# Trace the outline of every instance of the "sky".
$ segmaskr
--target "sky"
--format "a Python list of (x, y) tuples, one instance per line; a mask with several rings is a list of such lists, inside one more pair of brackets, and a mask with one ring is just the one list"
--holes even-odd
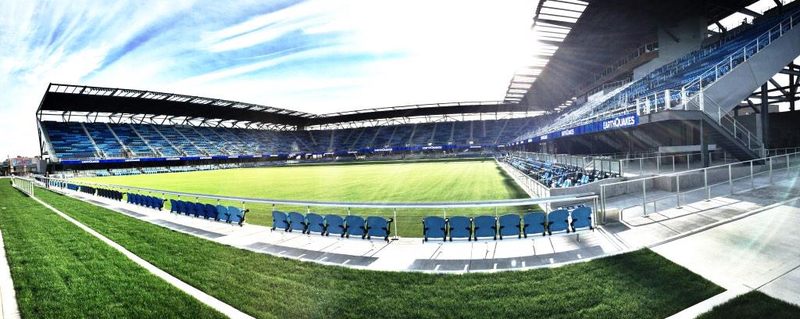
[(58, 1), (2, 0), (0, 6), (0, 156), (38, 155), (35, 111), (49, 82), (151, 90), (228, 99), (315, 113), (324, 113), (398, 105), (459, 101), (501, 101), (514, 71), (523, 66), (532, 41), (527, 41), (537, 0), (482, 1), (478, 0), (414, 0), (392, 1), (375, 0), (237, 1), (178, 0), (162, 1)]

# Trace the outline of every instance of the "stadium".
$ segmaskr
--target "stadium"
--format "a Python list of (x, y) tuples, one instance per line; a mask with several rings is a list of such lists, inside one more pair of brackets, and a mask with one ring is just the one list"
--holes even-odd
[[(277, 318), (420, 318), (527, 317), (544, 318), (800, 318), (800, 236), (795, 229), (800, 222), (800, 105), (800, 65), (800, 4), (790, 1), (640, 1), (540, 0), (527, 16), (535, 45), (524, 66), (511, 73), (502, 99), (411, 104), (313, 112), (231, 98), (197, 95), (163, 89), (48, 81), (24, 125), (35, 125), (37, 156), (10, 158), (0, 168), (0, 312), (3, 318), (188, 317)], [(8, 133), (2, 139), (22, 138)]]

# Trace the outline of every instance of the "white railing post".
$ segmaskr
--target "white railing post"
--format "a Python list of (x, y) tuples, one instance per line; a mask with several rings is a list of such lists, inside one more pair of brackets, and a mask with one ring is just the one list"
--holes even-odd
[(642, 202), (643, 212), (644, 216), (648, 216), (647, 210), (646, 189), (646, 180), (648, 179), (642, 179), (642, 192), (643, 190), (642, 198)]
[(707, 199), (705, 200), (710, 201), (711, 197), (711, 192), (710, 187), (708, 183), (708, 168), (705, 168), (704, 171), (704, 187), (706, 188), (707, 198)]
[(676, 200), (677, 206), (675, 207), (679, 209), (681, 208), (680, 197), (680, 174), (676, 175)]
[(754, 184), (754, 167), (753, 169), (754, 162), (752, 159), (750, 162), (750, 169), (751, 185), (751, 189), (755, 189)]
[(668, 89), (666, 89), (664, 93), (664, 100), (665, 110), (669, 110), (671, 107), (671, 97), (670, 90)]
[(698, 99), (699, 108), (701, 111), (705, 111), (704, 104), (704, 98), (702, 82), (702, 78), (701, 76), (699, 84)]
[(732, 165), (728, 165), (729, 181), (730, 190), (730, 194), (733, 195), (734, 193), (734, 189), (732, 175)]
[(767, 159), (769, 162), (769, 180), (770, 184), (773, 184), (773, 158), (767, 158)]

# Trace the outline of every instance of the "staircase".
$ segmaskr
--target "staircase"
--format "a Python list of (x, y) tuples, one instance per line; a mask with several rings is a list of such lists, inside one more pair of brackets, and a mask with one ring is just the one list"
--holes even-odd
[(711, 118), (708, 114), (703, 113), (704, 124), (709, 128), (709, 133), (708, 137), (714, 141), (718, 146), (723, 148), (736, 158), (740, 160), (750, 160), (763, 157), (765, 149), (762, 142), (758, 138), (729, 116), (722, 117), (722, 120)]
[(795, 59), (800, 53), (800, 28), (795, 26), (800, 23), (800, 10), (790, 15), (754, 40), (742, 46), (740, 50), (730, 55), (718, 64), (714, 65), (681, 88), (682, 101), (680, 106), (685, 110), (699, 110), (705, 115), (704, 119), (711, 129), (711, 137), (718, 144), (740, 160), (749, 160), (765, 156), (766, 149), (760, 140), (729, 114), (740, 102), (746, 99), (757, 89)]

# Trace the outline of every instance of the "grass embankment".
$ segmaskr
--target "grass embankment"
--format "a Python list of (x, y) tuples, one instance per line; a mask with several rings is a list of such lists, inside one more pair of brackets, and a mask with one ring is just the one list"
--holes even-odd
[(222, 315), (151, 274), (112, 248), (11, 187), (7, 180), (0, 180), (0, 225), (20, 311), (22, 318), (120, 318), (169, 317), (222, 318)]
[[(345, 202), (437, 202), (495, 200), (528, 197), (492, 160), (471, 161), (343, 165), (259, 168), (220, 170), (195, 172), (89, 178), (84, 181), (182, 192), (259, 198)], [(423, 216), (438, 215), (496, 215), (494, 208), (470, 209), (434, 210), (428, 209), (398, 209), (396, 221), (399, 235), (410, 237), (421, 237), (421, 220)], [(272, 207), (267, 205), (247, 205), (251, 212), (248, 216), (248, 223), (270, 226)], [(320, 213), (347, 214), (347, 210), (342, 208), (276, 206), (277, 210), (306, 212), (310, 210)], [(363, 216), (374, 215), (393, 217), (393, 210), (353, 209), (349, 213)], [(498, 208), (497, 214), (511, 212), (521, 213), (530, 207)], [(241, 206), (241, 203), (228, 202), (222, 204)]]
[(286, 259), (233, 248), (173, 231), (51, 192), (40, 191), (38, 196), (164, 270), (200, 289), (256, 317), (304, 318), (309, 317), (370, 318), (378, 317), (415, 318), (445, 317), (452, 318), (494, 317), (505, 318), (663, 318), (721, 292), (721, 288), (648, 250), (556, 268), (486, 274), (440, 275), (417, 273), (399, 273), (357, 270)]
[(714, 319), (718, 318), (722, 319), (751, 318), (762, 318), (781, 319), (800, 318), (800, 308), (796, 305), (773, 298), (759, 291), (751, 291), (751, 292), (741, 295), (713, 308), (712, 310), (699, 316), (698, 319)]

